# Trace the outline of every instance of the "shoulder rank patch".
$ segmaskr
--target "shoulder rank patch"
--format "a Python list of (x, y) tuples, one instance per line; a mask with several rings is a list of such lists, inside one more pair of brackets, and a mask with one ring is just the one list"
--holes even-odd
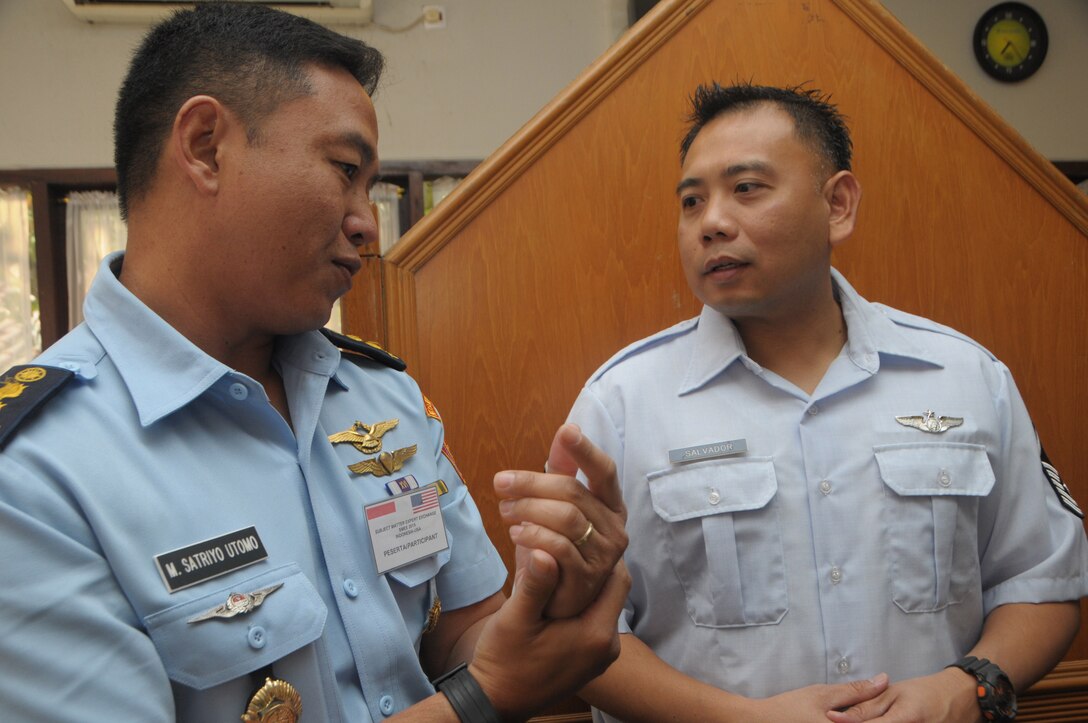
[(1062, 506), (1079, 518), (1084, 519), (1085, 515), (1073, 497), (1071, 492), (1068, 487), (1061, 478), (1056, 468), (1051, 464), (1049, 459), (1044, 450), (1041, 449), (1041, 461), (1044, 474), (1056, 493)]
[(364, 341), (358, 337), (336, 333), (326, 328), (321, 328), (321, 332), (324, 336), (341, 350), (350, 354), (361, 356), (399, 371), (404, 371), (408, 365), (402, 360), (373, 342)]
[(431, 401), (423, 394), (424, 409), (427, 416), (441, 423), (442, 421), (441, 417), (437, 409)]
[(11, 368), (0, 379), (0, 449), (4, 446), (7, 440), (21, 423), (50, 398), (74, 375), (72, 371), (56, 367), (36, 365), (20, 365)]

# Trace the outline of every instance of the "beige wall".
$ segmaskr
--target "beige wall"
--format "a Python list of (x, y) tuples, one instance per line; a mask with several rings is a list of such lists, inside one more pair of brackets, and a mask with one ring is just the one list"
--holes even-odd
[[(626, 25), (625, 0), (445, 0), (448, 26), (443, 30), (414, 29), (399, 35), (375, 29), (345, 30), (379, 47), (389, 58), (389, 71), (377, 98), (382, 157), (393, 159), (485, 158), (610, 45)], [(71, 15), (59, 0), (0, 0), (0, 169), (36, 167), (99, 167), (112, 165), (111, 130), (113, 101), (128, 59), (145, 28), (126, 25), (87, 25)], [(1051, 37), (1049, 61), (1037, 75), (1021, 84), (1003, 85), (983, 75), (971, 55), (970, 36), (978, 15), (997, 0), (883, 0), (884, 4), (949, 66), (1046, 156), (1056, 160), (1088, 160), (1088, 76), (1078, 70), (1086, 66), (1088, 48), (1082, 37), (1088, 29), (1088, 3), (1077, 0), (1030, 0), (1047, 21)], [(393, 27), (411, 22), (424, 3), (407, 0), (374, 0), (376, 21)]]
[[(336, 28), (370, 43), (388, 55), (388, 70), (377, 96), (381, 157), (393, 159), (484, 158), (612, 44), (626, 27), (626, 1), (618, 0), (436, 0), (447, 8), (445, 30), (413, 29), (399, 35), (374, 28)], [(87, 24), (75, 18), (59, 0), (0, 0), (0, 169), (35, 167), (99, 167), (112, 165), (112, 114), (115, 97), (128, 61), (146, 28), (131, 25)], [(392, 27), (403, 27), (419, 15), (424, 0), (374, 0), (376, 22)]]
[(1050, 49), (1043, 67), (1033, 76), (1018, 83), (1003, 83), (991, 78), (982, 71), (974, 57), (971, 40), (978, 18), (999, 0), (882, 0), (883, 4), (946, 65), (1013, 126), (1046, 157), (1052, 160), (1088, 160), (1088, 73), (1083, 72), (1088, 66), (1088, 3), (1083, 0), (1027, 0), (1027, 4), (1037, 10), (1047, 25)]

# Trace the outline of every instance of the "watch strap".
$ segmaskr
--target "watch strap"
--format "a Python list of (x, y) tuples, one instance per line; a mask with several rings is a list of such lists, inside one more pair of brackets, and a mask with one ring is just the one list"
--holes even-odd
[(501, 718), (479, 684), (469, 671), (467, 663), (463, 663), (432, 681), (432, 685), (446, 696), (451, 706), (462, 723), (501, 723)]
[[(997, 723), (1008, 723), (1016, 719), (1017, 707), (1015, 692), (1010, 680), (998, 665), (986, 659), (973, 656), (966, 656), (946, 667), (957, 667), (974, 676), (978, 682), (976, 694), (980, 709), (985, 720)], [(999, 687), (1007, 688), (1006, 699), (998, 700), (997, 691)]]

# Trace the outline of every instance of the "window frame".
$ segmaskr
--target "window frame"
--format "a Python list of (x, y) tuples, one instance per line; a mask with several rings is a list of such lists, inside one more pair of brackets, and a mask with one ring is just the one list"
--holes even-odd
[(31, 195), (37, 266), (36, 270), (41, 330), (42, 349), (47, 348), (67, 333), (69, 323), (66, 243), (66, 198), (70, 192), (94, 190), (116, 191), (116, 174), (113, 168), (88, 168), (84, 169), (46, 169), (0, 170), (0, 185), (21, 187), (28, 190)]

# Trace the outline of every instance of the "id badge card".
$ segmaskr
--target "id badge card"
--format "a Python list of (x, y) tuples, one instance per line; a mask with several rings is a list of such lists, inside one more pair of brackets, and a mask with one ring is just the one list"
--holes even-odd
[(439, 500), (439, 490), (436, 482), (432, 484), (392, 498), (388, 500), (364, 506), (364, 509), (378, 573), (382, 574), (438, 553), (449, 548)]

